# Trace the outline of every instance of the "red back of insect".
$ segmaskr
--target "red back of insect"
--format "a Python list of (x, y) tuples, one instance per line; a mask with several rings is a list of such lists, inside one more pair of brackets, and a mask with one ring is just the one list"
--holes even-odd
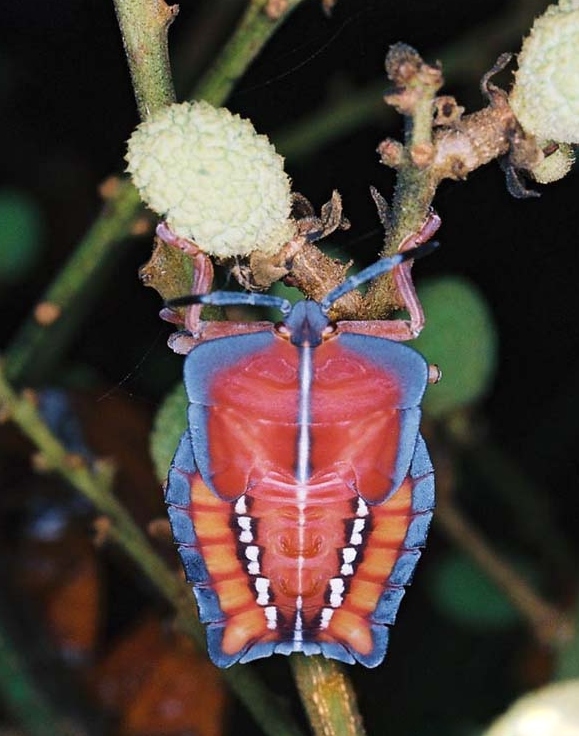
[(304, 652), (375, 667), (386, 653), (389, 630), (425, 540), (434, 502), (432, 466), (419, 431), (420, 403), (428, 378), (428, 367), (422, 356), (406, 346), (383, 338), (331, 329), (322, 307), (307, 301), (287, 317), (283, 326), (245, 335), (227, 336), (200, 344), (186, 358), (185, 379), (189, 397), (189, 424), (172, 463), (166, 496), (175, 536), (189, 580), (193, 583), (202, 618), (207, 624), (209, 656), (221, 667), (276, 653)]

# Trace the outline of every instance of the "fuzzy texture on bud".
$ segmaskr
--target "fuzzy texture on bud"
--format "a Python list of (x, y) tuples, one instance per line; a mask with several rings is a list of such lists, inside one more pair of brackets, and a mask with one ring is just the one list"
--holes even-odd
[(536, 136), (540, 142), (549, 141), (579, 143), (579, 0), (560, 0), (559, 4), (549, 6), (544, 14), (536, 20), (518, 58), (519, 67), (510, 97), (511, 107), (525, 131)]
[(554, 683), (522, 697), (488, 730), (484, 732), (483, 736), (579, 736), (579, 680), (575, 679)]
[(542, 184), (548, 184), (563, 178), (571, 169), (575, 161), (575, 156), (572, 146), (564, 143), (561, 143), (555, 152), (547, 156), (538, 164), (532, 168), (529, 172), (535, 181)]
[(176, 234), (194, 241), (203, 250), (218, 257), (244, 256), (255, 250), (273, 254), (293, 236), (295, 226), (289, 218), (291, 206), (290, 180), (283, 169), (283, 158), (276, 153), (266, 136), (257, 134), (250, 121), (241, 119), (224, 108), (215, 108), (205, 102), (174, 104), (162, 109), (137, 127), (128, 143), (127, 162), (134, 184), (149, 207), (165, 219)]

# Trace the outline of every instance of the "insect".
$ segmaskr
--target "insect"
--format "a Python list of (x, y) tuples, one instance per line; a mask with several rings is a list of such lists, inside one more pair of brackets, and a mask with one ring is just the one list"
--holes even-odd
[[(429, 365), (419, 353), (387, 336), (404, 339), (391, 321), (331, 322), (327, 313), (341, 296), (384, 272), (409, 266), (410, 259), (422, 256), (437, 244), (428, 243), (373, 264), (328, 293), (320, 303), (303, 299), (292, 306), (285, 299), (261, 294), (221, 292), (172, 300), (168, 306), (190, 303), (220, 305), (250, 304), (278, 308), (284, 318), (278, 324), (263, 322), (231, 327), (221, 323), (222, 336), (197, 343), (185, 359), (184, 378), (189, 400), (188, 427), (172, 460), (165, 496), (173, 532), (188, 580), (192, 582), (202, 622), (206, 624), (209, 656), (220, 668), (276, 654), (305, 653), (375, 667), (384, 659), (390, 629), (426, 539), (434, 504), (433, 469), (419, 427), (421, 402), (429, 377)], [(421, 308), (408, 304), (412, 322), (421, 319)]]

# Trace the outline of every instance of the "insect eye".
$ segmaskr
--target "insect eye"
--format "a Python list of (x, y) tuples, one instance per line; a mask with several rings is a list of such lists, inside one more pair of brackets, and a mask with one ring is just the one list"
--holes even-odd
[(284, 322), (279, 322), (274, 325), (274, 329), (277, 334), (285, 339), (289, 339), (291, 336), (291, 331)]
[(428, 377), (428, 382), (432, 384), (438, 383), (442, 378), (442, 371), (437, 364), (433, 364), (429, 366)]
[(333, 335), (336, 331), (337, 327), (336, 323), (332, 322), (331, 322), (323, 329), (322, 334), (322, 339), (327, 339)]

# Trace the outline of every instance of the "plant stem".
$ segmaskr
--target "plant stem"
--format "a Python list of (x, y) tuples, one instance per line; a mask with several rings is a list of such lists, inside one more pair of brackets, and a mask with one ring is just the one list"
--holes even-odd
[(117, 260), (122, 251), (115, 246), (128, 235), (141, 205), (137, 191), (129, 181), (119, 182), (115, 192), (66, 264), (41, 298), (39, 304), (50, 305), (55, 309), (56, 318), (51, 324), (41, 324), (36, 318), (36, 310), (29, 317), (11, 343), (4, 356), (6, 373), (9, 379), (21, 385), (45, 381), (75, 333), (105, 280), (105, 276)]
[(162, 0), (113, 0), (127, 58), (137, 105), (141, 119), (146, 119), (156, 110), (175, 101), (175, 93), (170, 68), (167, 37), (168, 29), (178, 12), (178, 5), (169, 6)]
[[(529, 543), (538, 548), (543, 559), (561, 574), (568, 575), (573, 572), (573, 553), (569, 543), (553, 519), (553, 510), (548, 501), (549, 493), (532, 478), (526, 474), (508, 454), (497, 445), (477, 439), (475, 444), (468, 443), (451, 429), (453, 441), (457, 443), (464, 458), (473, 472), (487, 484), (489, 491), (495, 493), (502, 503), (507, 504), (510, 513), (519, 515), (518, 532)], [(524, 506), (527, 512), (520, 516), (520, 509)], [(450, 426), (447, 422), (445, 430)]]
[[(0, 404), (4, 416), (13, 420), (38, 449), (43, 467), (54, 471), (91, 502), (98, 511), (106, 516), (111, 525), (106, 535), (115, 541), (125, 552), (164, 598), (175, 608), (179, 620), (185, 632), (200, 645), (205, 642), (204, 629), (193, 615), (194, 604), (190, 590), (160, 558), (145, 535), (112, 492), (113, 469), (105, 463), (99, 463), (93, 471), (80, 457), (71, 455), (52, 433), (39, 413), (32, 393), (16, 394), (6, 379), (0, 366)], [(267, 734), (271, 736), (299, 736), (300, 732), (289, 716), (285, 715), (276, 704), (271, 694), (253, 674), (250, 669), (241, 667), (224, 671), (224, 677), (232, 689)]]
[[(122, 252), (118, 247), (119, 242), (128, 237), (141, 211), (142, 206), (137, 192), (129, 182), (122, 182), (109, 199), (73, 254), (42, 297), (40, 303), (54, 304), (60, 317), (48, 326), (41, 325), (32, 313), (20, 329), (5, 353), (6, 371), (10, 380), (20, 385), (27, 383), (32, 384), (45, 380), (51, 366), (55, 365), (76, 332), (96, 294), (106, 282), (106, 274)], [(273, 32), (301, 0), (292, 0), (288, 11), (277, 21), (269, 20), (263, 12), (264, 2), (253, 2), (232, 38), (215, 62), (216, 72), (209, 74), (198, 86), (194, 97), (207, 100), (217, 105), (223, 103), (241, 74), (246, 70)], [(142, 9), (149, 1), (126, 0), (123, 6), (124, 26), (139, 26), (145, 13)], [(161, 93), (153, 93), (151, 83), (139, 80), (139, 95), (152, 95), (143, 99), (143, 109), (154, 109), (162, 99), (169, 103), (170, 94), (166, 85)], [(158, 65), (165, 57), (164, 52), (152, 55), (156, 62), (140, 66), (135, 72), (140, 78), (148, 73), (157, 79), (164, 79), (170, 70), (158, 71)]]
[(327, 660), (320, 656), (307, 656), (295, 654), (291, 656), (291, 665), (304, 707), (308, 715), (315, 736), (364, 736), (365, 732), (352, 686), (339, 663)]
[[(96, 292), (104, 282), (112, 261), (116, 261), (120, 251), (114, 248), (117, 243), (128, 236), (141, 207), (139, 195), (129, 182), (122, 182), (56, 279), (43, 296), (40, 303), (53, 307), (56, 319), (47, 325), (39, 324), (34, 316), (29, 318), (12, 343), (6, 355), (6, 371), (11, 380), (34, 383), (46, 377), (76, 331)], [(127, 56), (138, 107), (141, 118), (147, 117), (151, 112), (174, 101), (175, 97), (171, 76), (167, 45), (167, 30), (178, 10), (177, 6), (167, 6), (164, 0), (114, 0), (116, 11)], [(73, 302), (80, 303), (79, 309), (69, 310)], [(83, 300), (77, 299), (82, 291)]]
[[(398, 247), (408, 236), (419, 231), (427, 216), (436, 190), (436, 183), (428, 163), (428, 154), (432, 155), (432, 133), (433, 103), (437, 92), (443, 81), (439, 68), (425, 64), (416, 51), (405, 44), (396, 44), (390, 48), (386, 60), (386, 67), (389, 78), (395, 85), (395, 91), (386, 97), (386, 101), (405, 116), (405, 144), (400, 153), (400, 160), (396, 163), (397, 177), (390, 222), (381, 254), (384, 258), (393, 255)], [(386, 274), (375, 281), (367, 291), (367, 319), (384, 319), (392, 303), (392, 274)]]
[(236, 30), (218, 58), (209, 71), (201, 81), (193, 96), (194, 99), (202, 98), (215, 105), (221, 104), (227, 97), (234, 86), (260, 51), (262, 47), (289, 15), (303, 0), (288, 0), (287, 7), (283, 13), (277, 18), (272, 18), (265, 12), (268, 5), (268, 0), (251, 0), (247, 9), (241, 18)]
[(114, 495), (111, 489), (113, 477), (112, 468), (105, 463), (99, 463), (93, 471), (81, 457), (70, 454), (45, 423), (37, 408), (33, 393), (29, 391), (19, 395), (14, 392), (5, 377), (4, 372), (0, 369), (0, 403), (2, 410), (17, 425), (39, 450), (41, 466), (57, 473), (93, 504), (96, 509), (110, 520), (114, 535), (118, 542), (146, 573), (165, 598), (180, 605), (183, 594), (183, 587), (155, 552), (144, 534), (132, 519), (130, 515)]
[(0, 618), (0, 691), (7, 709), (16, 721), (25, 731), (28, 736), (72, 736), (72, 729), (66, 726), (60, 713), (56, 712), (43, 693), (36, 685), (27, 664), (14, 646)]
[(500, 588), (531, 627), (537, 640), (544, 644), (560, 647), (572, 641), (573, 626), (567, 615), (541, 598), (527, 582), (504, 560), (494, 551), (479, 531), (475, 529), (451, 502), (439, 503), (436, 518), (437, 524), (442, 527), (448, 536), (463, 550), (468, 553), (480, 568)]
[[(30, 399), (17, 397), (6, 380), (0, 374), (0, 397), (9, 408), (13, 419), (40, 449), (48, 465), (65, 478), (111, 520), (110, 534), (173, 606), (190, 635), (198, 641), (205, 638), (198, 624), (192, 617), (191, 595), (159, 558), (144, 535), (111, 493), (108, 473), (97, 475), (84, 464), (72, 463), (65, 449), (48, 430)], [(166, 30), (173, 16), (162, 0), (148, 3), (141, 0), (115, 0), (141, 118), (174, 99), (166, 46)], [(42, 300), (56, 306), (58, 314), (70, 313), (69, 307), (89, 283), (98, 284), (107, 262), (114, 256), (113, 245), (128, 235), (140, 208), (138, 196), (131, 184), (124, 183), (89, 231), (76, 252)], [(363, 734), (352, 689), (335, 664), (320, 660), (306, 663), (298, 661), (294, 666), (302, 672), (298, 682), (302, 698), (319, 734)], [(224, 49), (214, 68), (200, 84), (195, 96), (220, 105), (263, 45), (301, 0), (290, 0), (284, 14), (273, 20), (264, 12), (268, 2), (253, 0), (232, 39)], [(49, 327), (39, 325), (35, 319), (30, 319), (12, 345), (7, 355), (7, 371), (11, 378), (20, 380), (29, 374), (31, 366), (43, 364), (48, 345), (57, 345), (58, 350), (52, 351), (52, 360), (63, 350), (77, 324), (58, 319)], [(269, 694), (247, 668), (236, 667), (224, 673), (225, 678), (266, 733), (278, 736), (294, 736), (299, 732), (290, 719), (283, 716)], [(337, 727), (338, 721), (351, 730), (318, 730)], [(311, 700), (312, 685), (318, 695)]]
[[(352, 87), (347, 93), (273, 133), (271, 137), (279, 152), (288, 160), (303, 159), (318, 150), (322, 145), (326, 146), (371, 122), (379, 123), (386, 130), (397, 118), (394, 111), (383, 104), (384, 80), (379, 79), (362, 86)], [(532, 24), (533, 18), (545, 10), (545, 0), (517, 0), (509, 4), (502, 15), (494, 15), (490, 21), (479, 24), (457, 40), (429, 54), (430, 58), (440, 60), (447, 83), (472, 85), (472, 80), (479, 78), (487, 71), (494, 58), (507, 49), (516, 49), (520, 44), (520, 38)], [(484, 44), (479, 42), (484, 38)]]

